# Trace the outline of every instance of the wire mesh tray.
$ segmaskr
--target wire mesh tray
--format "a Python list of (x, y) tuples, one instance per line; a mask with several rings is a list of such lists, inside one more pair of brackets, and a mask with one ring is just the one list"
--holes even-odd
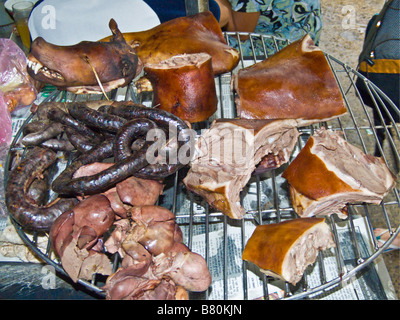
[[(202, 255), (206, 260), (213, 278), (213, 283), (207, 291), (200, 293), (192, 293), (190, 297), (196, 299), (298, 299), (309, 298), (318, 299), (354, 277), (363, 277), (362, 271), (383, 253), (400, 231), (400, 200), (398, 184), (384, 199), (380, 205), (361, 204), (348, 206), (349, 215), (347, 219), (341, 220), (334, 215), (326, 219), (333, 233), (336, 244), (336, 248), (319, 253), (316, 263), (306, 269), (302, 280), (296, 286), (274, 279), (259, 272), (251, 264), (241, 260), (241, 254), (256, 225), (283, 221), (297, 218), (289, 199), (288, 187), (281, 175), (287, 165), (265, 174), (254, 175), (242, 192), (241, 197), (242, 206), (246, 209), (246, 214), (242, 220), (233, 220), (214, 210), (198, 196), (186, 190), (182, 182), (187, 169), (183, 169), (167, 179), (165, 191), (157, 203), (173, 211), (183, 232), (185, 244), (194, 251)], [(392, 122), (379, 127), (374, 125), (372, 111), (359, 96), (355, 83), (357, 77), (362, 79), (374, 103), (374, 107), (382, 117), (380, 109), (389, 114), (386, 105), (391, 105), (400, 115), (400, 112), (382, 91), (356, 71), (328, 54), (325, 54), (343, 95), (348, 110), (348, 114), (331, 121), (300, 128), (300, 136), (292, 158), (296, 155), (316, 129), (322, 126), (343, 132), (346, 140), (362, 149), (365, 153), (373, 154), (376, 143), (382, 151), (382, 157), (392, 172), (397, 172), (400, 161), (399, 151), (394, 140), (400, 141), (399, 129), (392, 117)], [(227, 42), (241, 51), (242, 58), (236, 70), (255, 63), (264, 59), (288, 44), (287, 40), (249, 33), (250, 54), (244, 52), (241, 43), (236, 40), (243, 33), (225, 33)], [(234, 94), (230, 88), (232, 73), (226, 73), (215, 78), (219, 101), (218, 110), (208, 122), (193, 127), (199, 131), (208, 127), (214, 118), (235, 118)], [(28, 234), (12, 219), (18, 233), (27, 245), (48, 264), (53, 266), (59, 273), (67, 276), (61, 265), (52, 252), (50, 243), (44, 248), (39, 248), (36, 241), (39, 236), (49, 237), (48, 235)], [(19, 142), (22, 134), (23, 126), (12, 142), (6, 161), (5, 176), (5, 184), (7, 180), (7, 173), (24, 155), (26, 151)], [(104, 99), (101, 95), (75, 95), (65, 92), (55, 91), (44, 101), (80, 101)], [(91, 282), (80, 280), (78, 282), (84, 290), (88, 290), (100, 298), (105, 298), (102, 288), (105, 278), (95, 275)], [(124, 92), (124, 99), (151, 106), (151, 96), (147, 94), (138, 94), (134, 85), (130, 84)], [(393, 231), (383, 246), (379, 247), (373, 233), (373, 227), (383, 227)], [(384, 146), (379, 143), (377, 137), (377, 129), (384, 129), (388, 137)], [(120, 260), (116, 255), (111, 257), (115, 271)], [(109, 99), (117, 99), (117, 89), (108, 94)], [(24, 125), (32, 120), (34, 115), (30, 115)]]

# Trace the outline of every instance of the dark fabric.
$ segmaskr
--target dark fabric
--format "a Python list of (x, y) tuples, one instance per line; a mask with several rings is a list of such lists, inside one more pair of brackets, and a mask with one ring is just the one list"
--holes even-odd
[[(360, 54), (359, 62), (367, 61), (368, 64), (373, 65), (375, 59), (400, 59), (400, 14), (399, 0), (393, 0), (386, 3), (380, 13), (373, 16), (369, 22), (367, 27), (363, 50)], [(386, 94), (395, 105), (399, 108), (400, 103), (399, 99), (400, 84), (399, 82), (400, 76), (399, 72), (391, 74), (384, 73), (363, 72), (359, 70), (360, 73), (367, 78)], [(374, 104), (366, 88), (363, 80), (359, 78), (356, 83), (358, 89), (365, 104), (371, 107), (375, 108)], [(399, 123), (400, 117), (390, 104), (385, 104), (395, 121)], [(385, 119), (386, 123), (390, 122), (389, 115), (380, 107), (382, 114)], [(376, 119), (377, 124), (380, 124), (380, 119)]]
[[(185, 16), (186, 14), (185, 1), (181, 0), (180, 1), (172, 0), (143, 0), (155, 11), (159, 18), (161, 23), (180, 17)], [(220, 16), (220, 10), (218, 4), (213, 0), (209, 0), (209, 9), (214, 15), (219, 22)]]

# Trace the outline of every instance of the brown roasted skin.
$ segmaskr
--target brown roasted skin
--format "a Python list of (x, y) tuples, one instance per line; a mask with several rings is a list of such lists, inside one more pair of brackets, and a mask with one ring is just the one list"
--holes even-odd
[(355, 192), (358, 190), (355, 190), (342, 180), (332, 171), (330, 171), (322, 160), (311, 152), (314, 142), (313, 138), (310, 138), (299, 154), (291, 163), (281, 176), (286, 179), (287, 179), (291, 186), (299, 192), (309, 198), (315, 200), (337, 193), (346, 192)]
[[(43, 38), (39, 37), (33, 41), (30, 54), (27, 58), (34, 64), (38, 62), (48, 70), (42, 68), (35, 72), (33, 67), (28, 67), (28, 73), (34, 79), (43, 83), (47, 83), (71, 91), (81, 90), (83, 93), (86, 89), (90, 92), (95, 91), (102, 92), (97, 80), (99, 80), (103, 86), (104, 90), (108, 91), (114, 87), (123, 86), (129, 83), (142, 69), (142, 65), (138, 58), (134, 49), (126, 43), (122, 34), (119, 30), (115, 21), (111, 18), (110, 23), (110, 28), (113, 34), (109, 42), (101, 42), (83, 41), (77, 44), (69, 46), (59, 46), (46, 42)], [(96, 78), (96, 72), (99, 79)]]
[(153, 88), (153, 106), (167, 111), (191, 123), (203, 121), (209, 118), (217, 109), (218, 100), (217, 96), (211, 59), (210, 55), (203, 53), (198, 54), (179, 55), (158, 64), (148, 64), (144, 69)]
[[(211, 12), (204, 12), (196, 15), (177, 18), (163, 23), (149, 30), (138, 32), (122, 33), (128, 43), (133, 45), (139, 57), (145, 65), (150, 63), (155, 64), (179, 54), (188, 54), (204, 52), (212, 56), (212, 62), (214, 73), (216, 75), (230, 71), (238, 64), (240, 57), (238, 51), (229, 46), (224, 39), (221, 29), (217, 21)], [(101, 41), (107, 41), (110, 38), (106, 38)]]
[(237, 94), (236, 102), (238, 114), (241, 118), (256, 119), (299, 119), (304, 125), (337, 117), (343, 114), (347, 111), (337, 83), (325, 57), (323, 52), (315, 46), (311, 38), (307, 35), (302, 39), (294, 42), (272, 56), (263, 61), (246, 68), (239, 70), (234, 86)]
[(304, 219), (296, 219), (273, 224), (259, 225), (256, 228), (246, 245), (242, 255), (242, 259), (253, 263), (262, 269), (271, 271), (278, 275), (282, 275), (282, 266), (286, 255), (295, 242), (308, 230), (315, 225), (320, 223), (324, 223), (324, 218), (306, 218)]

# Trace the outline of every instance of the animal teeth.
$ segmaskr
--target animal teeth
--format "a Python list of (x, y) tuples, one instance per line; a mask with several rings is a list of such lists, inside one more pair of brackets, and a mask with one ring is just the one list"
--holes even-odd
[(38, 63), (37, 62), (34, 68), (34, 73), (37, 74), (39, 70), (42, 66)]
[(33, 70), (34, 73), (37, 74), (39, 70), (43, 67), (39, 62), (36, 62), (29, 60), (27, 62), (28, 67)]

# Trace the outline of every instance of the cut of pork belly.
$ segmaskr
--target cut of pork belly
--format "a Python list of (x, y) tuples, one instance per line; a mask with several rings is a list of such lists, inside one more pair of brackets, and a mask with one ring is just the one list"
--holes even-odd
[(350, 144), (343, 138), (341, 133), (321, 128), (311, 136), (304, 147), (288, 167), (282, 175), (289, 182), (291, 198), (294, 209), (299, 216), (305, 217), (329, 215), (335, 213), (341, 218), (347, 218), (346, 204), (367, 203), (380, 204), (382, 200), (395, 185), (396, 178), (385, 164), (382, 158), (366, 154), (358, 148)]
[(329, 227), (325, 222), (324, 218), (314, 218), (295, 219), (272, 224), (258, 225), (246, 245), (242, 255), (242, 259), (253, 263), (260, 268), (263, 273), (288, 282), (294, 285), (301, 279), (306, 268), (315, 262), (318, 252), (335, 246), (332, 234)]
[(237, 96), (235, 100), (238, 114), (241, 118), (254, 119), (296, 119), (299, 126), (303, 126), (322, 121), (326, 121), (342, 115), (347, 112), (341, 92), (324, 54), (313, 42), (308, 34), (302, 39), (294, 42), (270, 57), (249, 67), (240, 70), (233, 79), (233, 83)]
[(214, 208), (234, 219), (242, 219), (246, 211), (240, 204), (240, 192), (249, 180), (258, 163), (267, 155), (272, 161), (264, 162), (263, 171), (267, 163), (271, 168), (276, 168), (287, 162), (294, 148), (299, 134), (294, 120), (257, 120), (235, 119), (220, 119), (213, 122), (210, 129), (204, 130), (198, 139), (195, 146), (197, 154), (192, 161), (190, 170), (183, 181), (188, 189), (200, 195)]

